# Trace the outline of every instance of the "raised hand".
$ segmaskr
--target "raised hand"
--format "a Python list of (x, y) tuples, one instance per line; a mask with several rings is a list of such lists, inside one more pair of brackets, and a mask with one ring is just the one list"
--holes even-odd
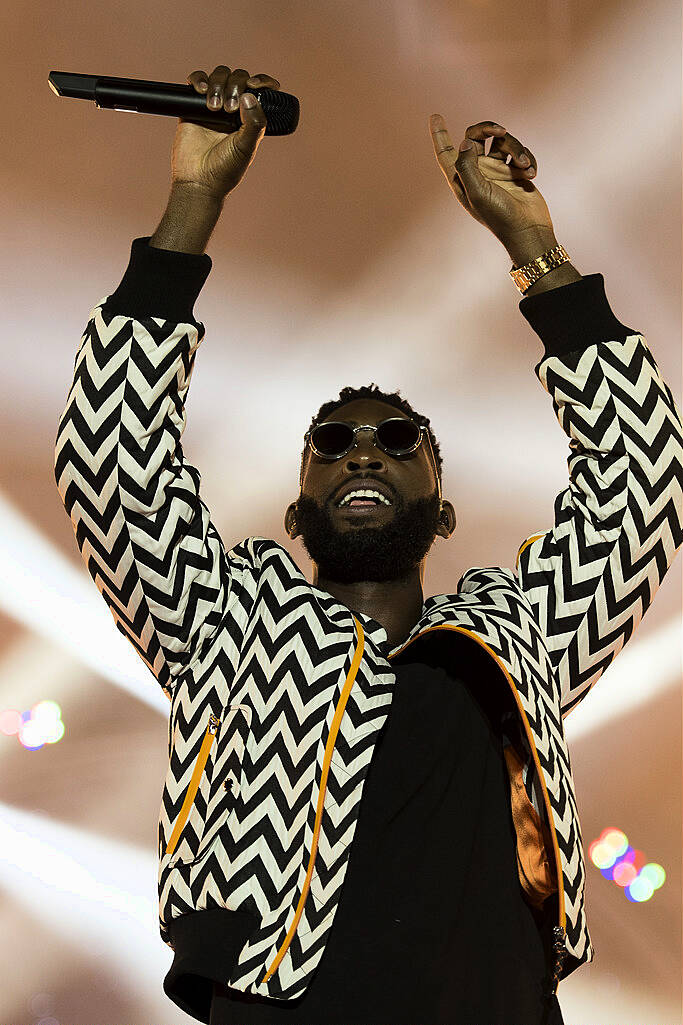
[[(171, 159), (172, 184), (195, 188), (218, 200), (222, 199), (237, 186), (253, 160), (266, 128), (266, 118), (259, 102), (250, 94), (244, 94), (247, 88), (265, 87), (277, 90), (281, 84), (273, 77), (263, 74), (252, 76), (244, 69), (231, 70), (226, 65), (218, 65), (210, 75), (201, 70), (193, 72), (187, 80), (198, 93), (206, 96), (207, 110), (239, 110), (241, 127), (233, 132), (219, 122), (180, 118), (173, 144)], [(254, 106), (247, 106), (246, 99), (255, 101)]]
[[(432, 114), (429, 123), (436, 158), (450, 188), (460, 203), (474, 219), (489, 229), (509, 251), (516, 250), (529, 238), (554, 239), (553, 224), (544, 198), (531, 180), (535, 176), (537, 164), (533, 153), (503, 127), (492, 121), (484, 121), (468, 127), (456, 152), (441, 114)], [(493, 137), (489, 153), (485, 156), (485, 140)], [(508, 155), (512, 161), (506, 163)]]

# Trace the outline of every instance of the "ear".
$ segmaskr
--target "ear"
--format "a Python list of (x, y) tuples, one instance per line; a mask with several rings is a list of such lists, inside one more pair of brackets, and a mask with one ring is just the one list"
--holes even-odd
[(296, 524), (296, 503), (291, 503), (288, 507), (285, 514), (284, 521), (285, 529), (290, 538), (294, 539), (299, 536), (299, 531)]
[(442, 507), (439, 517), (439, 524), (437, 530), (437, 535), (445, 538), (449, 538), (455, 529), (457, 519), (454, 507), (449, 501), (443, 500)]

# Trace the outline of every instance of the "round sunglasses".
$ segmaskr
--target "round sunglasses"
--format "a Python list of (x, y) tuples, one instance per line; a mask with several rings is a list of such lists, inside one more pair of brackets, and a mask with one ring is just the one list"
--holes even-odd
[(390, 455), (401, 456), (410, 454), (418, 448), (426, 428), (409, 419), (393, 417), (384, 420), (376, 425), (361, 425), (354, 427), (345, 422), (325, 422), (318, 425), (305, 435), (305, 439), (315, 454), (324, 459), (336, 460), (346, 455), (357, 443), (357, 434), (363, 430), (371, 430), (374, 436), (373, 443)]
[[(363, 430), (373, 431), (373, 443), (388, 454), (397, 457), (406, 456), (416, 451), (422, 440), (422, 436), (426, 434), (437, 483), (438, 497), (442, 506), (441, 481), (429, 433), (426, 427), (406, 418), (392, 417), (384, 420), (375, 425), (361, 425), (354, 427), (345, 422), (326, 422), (319, 424), (304, 435), (304, 443), (308, 445), (317, 456), (329, 460), (337, 460), (342, 458), (356, 446), (358, 433)], [(303, 456), (300, 474), (300, 488), (303, 481)]]

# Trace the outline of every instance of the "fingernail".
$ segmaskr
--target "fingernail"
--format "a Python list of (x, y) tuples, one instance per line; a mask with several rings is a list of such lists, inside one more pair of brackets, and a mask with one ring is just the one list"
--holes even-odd
[(253, 94), (249, 93), (243, 93), (243, 100), (245, 107), (250, 108), (256, 107), (257, 99)]
[(210, 105), (216, 107), (220, 105), (221, 101), (220, 94), (216, 93), (210, 97), (209, 102)]
[(460, 142), (459, 149), (461, 151), (469, 150), (472, 146), (472, 141), (469, 139), (465, 139)]

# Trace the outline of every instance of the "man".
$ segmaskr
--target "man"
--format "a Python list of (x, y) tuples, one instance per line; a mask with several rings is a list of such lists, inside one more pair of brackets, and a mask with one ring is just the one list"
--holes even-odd
[(557, 982), (593, 957), (582, 898), (586, 870), (562, 718), (587, 694), (640, 622), (681, 543), (682, 425), (673, 398), (642, 335), (620, 323), (608, 307), (602, 274), (580, 277), (557, 242), (546, 204), (532, 182), (537, 164), (530, 150), (493, 121), (470, 126), (457, 154), (439, 114), (430, 123), (436, 159), (459, 203), (507, 247), (524, 315), (545, 345), (536, 371), (570, 440), (570, 485), (555, 499), (553, 527), (522, 542), (514, 568), (472, 568), (462, 576), (454, 593), (423, 599), (424, 561), (436, 537), (449, 538), (457, 525), (454, 507), (442, 496), (440, 451), (428, 421), (399, 395), (372, 388), (346, 389), (320, 409), (305, 437), (298, 497), (284, 515), (289, 537), (300, 536), (314, 565), (310, 584), (284, 548), (271, 539), (250, 537), (227, 552), (199, 495), (199, 474), (183, 456), (184, 405), (203, 326), (193, 319), (192, 308), (212, 266), (204, 250), (225, 201), (253, 159), (267, 124), (260, 103), (248, 107), (245, 90), (280, 86), (274, 79), (222, 66), (187, 78), (212, 109), (239, 105), (242, 128), (226, 136), (208, 122), (179, 122), (173, 149), (171, 198), (155, 236), (135, 239), (124, 280), (93, 310), (78, 353), (74, 381), (56, 440), (55, 477), (84, 559), (114, 618), (170, 698), (169, 763), (159, 822), (160, 935), (176, 954), (163, 986), (172, 1001), (206, 1023), (545, 1025), (561, 1023)]

